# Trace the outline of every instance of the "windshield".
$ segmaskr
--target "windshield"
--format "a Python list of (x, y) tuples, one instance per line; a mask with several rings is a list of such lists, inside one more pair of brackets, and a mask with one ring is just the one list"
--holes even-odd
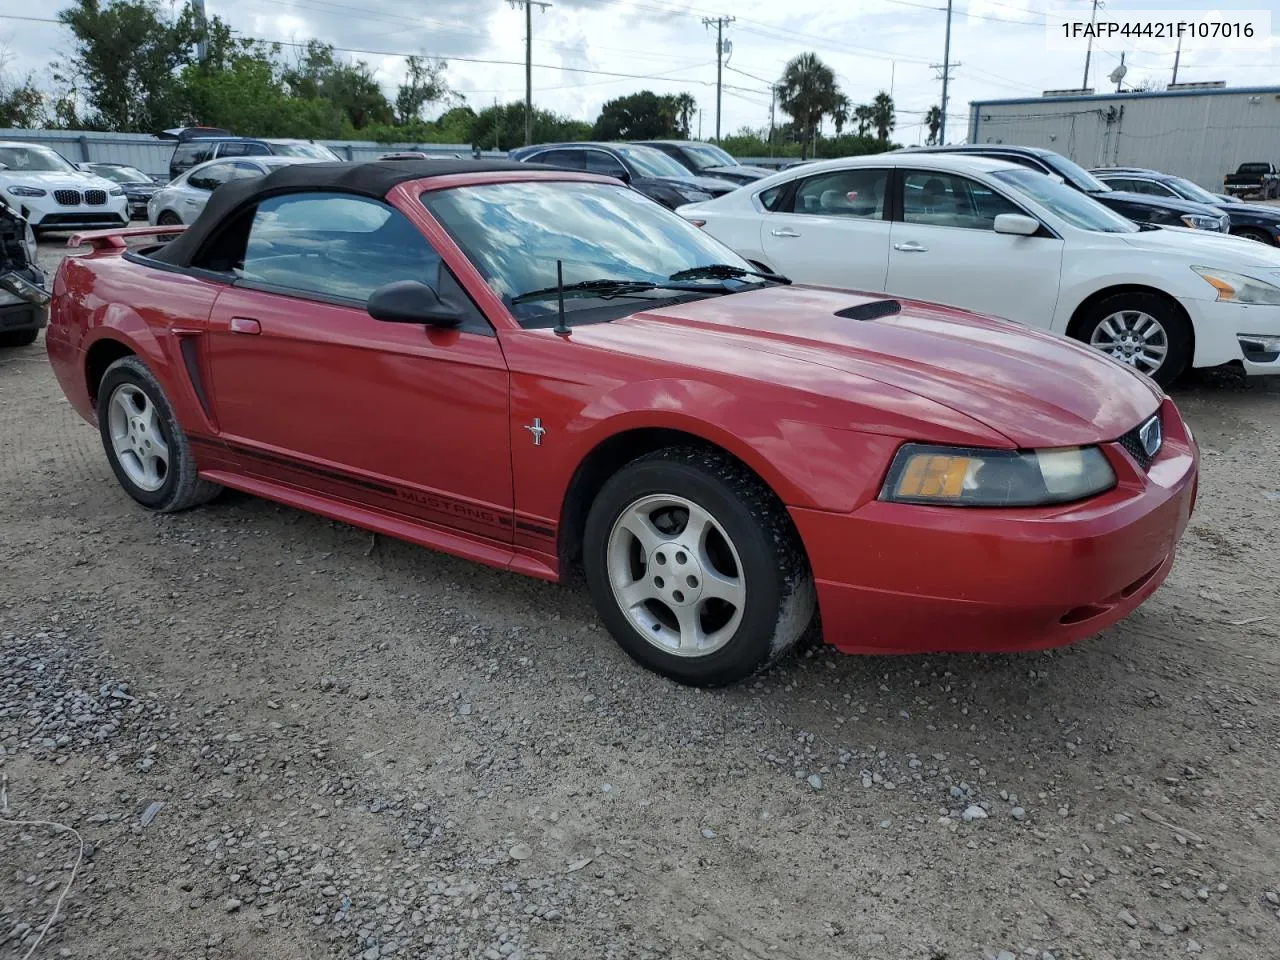
[(692, 176), (689, 171), (672, 158), (652, 147), (615, 145), (614, 148), (646, 176), (687, 179)]
[(152, 183), (152, 179), (137, 168), (92, 164), (89, 171), (95, 175), (123, 184)]
[(1184, 199), (1216, 206), (1222, 204), (1218, 197), (1185, 178), (1176, 177), (1164, 182)]
[(53, 150), (38, 146), (22, 146), (20, 147), (0, 147), (0, 162), (6, 169), (16, 172), (77, 172), (75, 167)]
[(1061, 176), (1078, 189), (1088, 193), (1096, 193), (1109, 192), (1111, 188), (1074, 162), (1060, 155), (1048, 155), (1041, 158)]
[(333, 151), (321, 144), (305, 143), (271, 143), (273, 155), (305, 158), (329, 161), (339, 161), (340, 159)]
[(738, 165), (737, 161), (723, 150), (713, 145), (697, 144), (688, 144), (680, 146), (683, 152), (699, 170), (716, 167), (725, 167)]
[[(661, 283), (683, 269), (724, 263), (749, 270), (750, 265), (703, 231), (639, 193), (621, 185), (560, 181), (506, 183), (452, 188), (424, 193), (424, 205), (441, 223), (523, 326), (545, 326), (553, 323), (558, 309), (555, 297), (511, 305), (513, 296), (557, 286), (557, 260), (562, 261), (564, 285), (602, 279)], [(565, 310), (575, 312), (631, 303), (638, 310), (646, 298), (680, 296), (666, 288), (640, 294), (638, 299), (604, 301), (599, 297), (565, 299)], [(758, 286), (755, 278), (730, 281), (738, 289)], [(720, 291), (727, 282), (708, 284), (708, 292)]]
[(1030, 169), (996, 171), (993, 176), (1017, 190), (1073, 226), (1089, 231), (1109, 233), (1127, 233), (1138, 232), (1138, 226), (1087, 195)]
[(1244, 163), (1239, 166), (1237, 170), (1237, 174), (1245, 175), (1256, 174), (1266, 174), (1271, 172), (1271, 164), (1259, 162), (1257, 163)]

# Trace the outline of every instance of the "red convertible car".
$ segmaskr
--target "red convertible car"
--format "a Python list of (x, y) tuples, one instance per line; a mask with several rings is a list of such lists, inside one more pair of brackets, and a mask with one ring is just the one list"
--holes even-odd
[(555, 582), (581, 568), (605, 626), (636, 661), (688, 685), (722, 685), (747, 677), (783, 655), (819, 612), (824, 639), (845, 652), (1016, 651), (1063, 644), (1094, 634), (1130, 613), (1163, 583), (1196, 500), (1199, 450), (1174, 405), (1151, 381), (1085, 346), (1006, 322), (923, 303), (805, 285), (760, 272), (682, 218), (610, 178), (503, 162), (401, 161), (297, 165), (218, 188), (201, 217), (169, 242), (143, 242), (125, 230), (72, 238), (93, 248), (63, 261), (55, 277), (46, 349), (73, 407), (97, 426), (113, 470), (128, 495), (156, 512), (194, 507), (227, 486), (450, 553)]

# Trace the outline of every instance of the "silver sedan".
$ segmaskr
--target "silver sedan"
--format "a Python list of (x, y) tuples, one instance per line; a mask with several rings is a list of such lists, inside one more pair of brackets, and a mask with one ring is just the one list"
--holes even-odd
[(223, 184), (235, 180), (261, 177), (282, 166), (303, 163), (324, 162), (313, 158), (285, 156), (262, 156), (212, 160), (198, 165), (183, 173), (156, 192), (148, 203), (148, 222), (154, 225), (175, 225), (192, 223), (203, 209), (214, 189)]

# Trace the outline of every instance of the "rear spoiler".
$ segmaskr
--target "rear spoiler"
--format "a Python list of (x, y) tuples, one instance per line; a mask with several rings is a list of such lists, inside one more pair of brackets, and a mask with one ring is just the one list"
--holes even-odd
[(76, 248), (88, 245), (97, 250), (126, 249), (126, 238), (146, 236), (169, 236), (182, 232), (187, 228), (185, 224), (177, 225), (154, 225), (103, 230), (72, 234), (66, 243), (69, 248)]

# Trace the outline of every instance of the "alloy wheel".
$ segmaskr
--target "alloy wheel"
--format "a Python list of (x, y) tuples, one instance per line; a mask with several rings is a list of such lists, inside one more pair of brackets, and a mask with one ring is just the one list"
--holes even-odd
[(159, 427), (157, 408), (144, 391), (132, 384), (125, 383), (118, 386), (112, 394), (108, 404), (109, 429), (113, 450), (123, 470), (131, 482), (146, 492), (155, 492), (164, 485), (169, 469), (169, 449)]
[(724, 529), (708, 511), (687, 498), (664, 494), (641, 497), (624, 509), (613, 524), (607, 543), (607, 572), (615, 601), (632, 625), (651, 644), (664, 651), (682, 657), (701, 657), (716, 652), (732, 639), (741, 622), (748, 589), (738, 551)]
[(1144, 374), (1151, 375), (1164, 363), (1169, 347), (1168, 335), (1164, 327), (1155, 317), (1141, 310), (1121, 310), (1106, 316), (1095, 328), (1090, 339), (1090, 344), (1122, 362), (1134, 367)]

